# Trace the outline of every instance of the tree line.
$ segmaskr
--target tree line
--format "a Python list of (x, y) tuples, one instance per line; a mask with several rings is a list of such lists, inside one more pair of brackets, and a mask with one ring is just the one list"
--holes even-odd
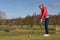
[[(10, 19), (6, 19), (6, 15), (5, 14), (7, 13), (0, 11), (0, 25), (32, 25), (30, 26), (35, 25), (40, 25), (39, 21), (40, 23), (40, 14), (36, 15), (36, 14), (35, 12), (32, 16), (28, 15), (24, 18), (19, 17), (19, 18)], [(59, 15), (49, 15), (49, 25), (60, 25), (60, 13), (57, 14)], [(44, 24), (44, 22), (41, 23)]]
[[(40, 19), (40, 15), (35, 15), (31, 16), (27, 16), (24, 18), (22, 18), (18, 17), (20, 18), (10, 19), (6, 19), (0, 20), (0, 25), (3, 25), (1, 24), (6, 25), (39, 25), (40, 23), (39, 24)], [(49, 25), (60, 25), (60, 15), (50, 15), (49, 20)], [(44, 22), (43, 23), (44, 25)]]

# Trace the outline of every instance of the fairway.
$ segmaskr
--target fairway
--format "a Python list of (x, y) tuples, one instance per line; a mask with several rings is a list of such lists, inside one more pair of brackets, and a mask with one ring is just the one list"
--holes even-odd
[(60, 35), (53, 34), (49, 34), (52, 35), (48, 37), (44, 37), (42, 32), (41, 34), (40, 32), (38, 33), (39, 32), (35, 33), (35, 32), (31, 34), (33, 36), (29, 37), (30, 33), (28, 32), (3, 32), (5, 31), (1, 32), (0, 30), (0, 40), (60, 40)]
[[(45, 32), (44, 29), (44, 27), (40, 28), (42, 27), (37, 26), (31, 27), (33, 28), (28, 28), (28, 26), (24, 26), (22, 29), (19, 25), (19, 29), (18, 30), (20, 31), (17, 31), (17, 30), (13, 28), (14, 29), (9, 32), (5, 32), (7, 31), (0, 30), (0, 40), (60, 40), (60, 35), (58, 35), (55, 33), (55, 29), (54, 26), (49, 25), (49, 28), (50, 36), (48, 37), (43, 36)], [(8, 26), (5, 27), (8, 28)], [(30, 36), (31, 33), (31, 38)], [(3, 26), (3, 28), (4, 28), (4, 27)], [(10, 27), (9, 26), (9, 28), (10, 28)]]
[[(7, 31), (0, 30), (0, 40), (60, 40), (60, 35), (55, 34), (55, 30), (54, 26), (49, 26), (49, 28), (50, 36), (48, 37), (43, 36), (45, 32), (44, 33), (44, 28), (40, 28), (39, 26), (34, 26), (33, 28), (29, 28), (26, 26), (27, 27), (24, 26), (23, 28), (19, 28), (19, 31), (17, 31), (17, 30), (13, 28), (14, 30), (9, 31), (11, 32), (5, 32)], [(29, 36), (31, 33), (31, 37)], [(20, 26), (19, 25), (19, 27), (20, 27)], [(3, 28), (4, 28), (4, 27), (3, 26)], [(10, 27), (9, 26), (9, 28), (10, 28)]]

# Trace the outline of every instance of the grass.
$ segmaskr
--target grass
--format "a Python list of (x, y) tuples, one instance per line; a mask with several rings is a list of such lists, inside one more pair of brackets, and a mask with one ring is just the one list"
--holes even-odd
[(8, 32), (0, 31), (0, 40), (60, 40), (60, 35), (54, 34), (50, 34), (50, 36), (48, 37), (44, 37), (43, 34), (45, 33), (41, 32), (33, 32), (31, 35), (33, 36), (29, 37), (30, 33), (31, 32)]
[[(26, 27), (18, 29), (21, 30), (33, 30), (30, 32), (31, 31), (26, 32), (28, 31), (24, 32), (15, 31), (7, 32), (0, 30), (0, 40), (60, 40), (60, 35), (55, 34), (54, 32), (50, 32), (50, 36), (48, 37), (43, 36), (44, 34), (44, 28), (41, 29), (41, 28), (37, 26), (38, 27), (34, 27), (29, 29)], [(50, 26), (49, 30), (51, 31), (55, 29), (53, 26)], [(31, 34), (33, 36), (29, 37), (30, 33)], [(37, 31), (32, 31), (34, 30), (39, 30)], [(33, 33), (31, 33), (31, 32), (32, 32)]]
[(41, 35), (32, 35), (32, 37), (28, 37), (28, 35), (7, 35), (5, 36), (0, 36), (0, 40), (60, 40), (60, 35), (52, 35), (49, 37), (45, 37)]
[[(13, 35), (9, 36), (2, 36), (1, 35), (0, 40), (59, 40), (60, 38), (59, 39), (60, 36), (58, 35), (54, 36), (56, 35), (52, 35), (49, 37), (45, 37), (41, 35), (32, 35), (32, 37), (28, 37), (27, 35), (17, 35), (11, 36)], [(56, 36), (57, 36), (57, 37), (56, 38)]]

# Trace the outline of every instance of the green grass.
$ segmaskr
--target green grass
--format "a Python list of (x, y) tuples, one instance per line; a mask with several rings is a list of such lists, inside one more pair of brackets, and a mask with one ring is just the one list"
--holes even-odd
[(52, 34), (51, 33), (49, 37), (44, 37), (43, 34), (45, 33), (41, 32), (33, 32), (31, 35), (33, 36), (29, 37), (30, 33), (31, 32), (8, 32), (0, 31), (0, 40), (60, 40), (60, 35)]
[[(2, 30), (0, 30), (0, 40), (60, 40), (60, 35), (55, 34), (55, 32), (50, 32), (51, 31), (55, 31), (55, 27), (53, 26), (49, 26), (49, 27), (50, 36), (48, 37), (43, 36), (44, 34), (44, 28), (43, 27), (41, 28), (38, 26), (36, 26), (32, 28), (27, 27), (19, 28), (19, 30), (33, 30), (31, 31), (26, 32), (28, 31), (24, 32), (22, 32), (16, 31), (6, 32)], [(31, 34), (33, 36), (29, 37), (30, 33)], [(15, 28), (12, 29), (17, 30)], [(34, 31), (37, 30), (39, 31)], [(10, 27), (9, 26), (9, 28), (10, 28)], [(11, 28), (12, 28), (12, 27), (11, 26)], [(31, 32), (32, 32), (33, 33), (31, 33)]]
[(49, 37), (45, 37), (41, 35), (32, 35), (32, 37), (28, 37), (27, 35), (12, 35), (14, 36), (10, 35), (12, 36), (0, 36), (0, 40), (60, 40), (60, 36), (58, 35), (52, 35)]

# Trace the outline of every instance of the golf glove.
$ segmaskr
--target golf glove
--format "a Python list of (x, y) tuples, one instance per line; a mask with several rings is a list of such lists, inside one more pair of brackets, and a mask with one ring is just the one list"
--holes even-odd
[(43, 21), (41, 18), (40, 23)]

